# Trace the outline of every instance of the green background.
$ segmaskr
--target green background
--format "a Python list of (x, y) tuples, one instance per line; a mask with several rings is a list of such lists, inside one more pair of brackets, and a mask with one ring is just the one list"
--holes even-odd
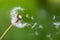
[[(12, 8), (20, 6), (26, 9), (23, 13), (18, 12), (20, 13), (18, 14), (21, 14), (23, 17), (23, 21), (27, 22), (31, 24), (32, 25), (24, 28), (18, 28), (13, 26), (7, 33), (2, 40), (49, 40), (51, 39), (46, 37), (47, 34), (51, 34), (51, 38), (54, 40), (60, 40), (60, 34), (56, 35), (54, 35), (58, 32), (59, 32), (60, 27), (59, 29), (56, 29), (54, 25), (53, 26), (53, 22), (60, 22), (60, 18), (58, 18), (55, 20), (53, 20), (53, 16), (55, 15), (56, 16), (60, 16), (60, 1), (58, 0), (0, 0), (0, 37), (2, 34), (5, 30), (5, 29), (9, 28), (7, 27), (11, 24), (10, 20), (11, 22), (10, 16), (10, 12), (12, 9)], [(33, 30), (32, 27), (32, 26), (36, 21), (38, 24)], [(43, 29), (38, 28), (38, 27), (40, 24), (43, 25)], [(25, 15), (28, 14), (30, 15), (28, 19), (27, 17), (26, 19)], [(34, 17), (34, 21), (33, 19), (32, 21), (30, 17), (33, 16)], [(36, 30), (38, 33), (38, 35), (35, 35)]]

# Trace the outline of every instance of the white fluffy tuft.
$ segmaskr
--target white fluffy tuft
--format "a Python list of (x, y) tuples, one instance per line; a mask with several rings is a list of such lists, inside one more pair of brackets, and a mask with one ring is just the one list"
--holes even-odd
[[(11, 12), (10, 14), (11, 18), (11, 21), (12, 25), (13, 25), (19, 28), (23, 28), (28, 25), (30, 24), (26, 23), (21, 23), (21, 21), (20, 19), (17, 23), (16, 21), (19, 19), (17, 18), (18, 12), (17, 11), (19, 10), (23, 12), (24, 8), (18, 7), (14, 7)], [(22, 18), (21, 14), (20, 16), (19, 14), (19, 18)]]

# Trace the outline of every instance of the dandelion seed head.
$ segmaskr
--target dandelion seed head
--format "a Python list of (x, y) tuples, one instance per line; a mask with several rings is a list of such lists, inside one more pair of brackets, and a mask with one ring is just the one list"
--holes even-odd
[(11, 21), (12, 25), (13, 25), (19, 28), (25, 28), (23, 27), (30, 25), (27, 23), (21, 23), (21, 20), (19, 20), (23, 18), (22, 17), (21, 15), (18, 15), (18, 10), (22, 11), (23, 13), (24, 8), (18, 7), (14, 7), (11, 12), (10, 15), (11, 17)]
[(29, 18), (29, 14), (26, 14), (26, 18)]

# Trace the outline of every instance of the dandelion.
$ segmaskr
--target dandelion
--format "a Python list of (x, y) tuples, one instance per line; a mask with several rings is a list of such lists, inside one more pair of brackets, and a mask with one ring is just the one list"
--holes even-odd
[(55, 20), (59, 18), (60, 18), (60, 16), (55, 17), (57, 16), (53, 16), (53, 20)]
[(15, 9), (14, 7), (10, 13), (11, 20), (11, 24), (4, 32), (0, 38), (0, 40), (2, 40), (2, 39), (12, 26), (13, 25), (19, 28), (23, 28), (28, 25), (30, 24), (26, 23), (23, 23), (21, 22), (22, 18), (22, 16), (18, 14), (17, 10), (18, 11), (19, 10), (23, 12), (24, 8), (19, 7), (15, 7)]
[(23, 28), (28, 25), (30, 24), (27, 23), (23, 23), (21, 22), (22, 18), (22, 16), (18, 14), (18, 12), (16, 11), (21, 10), (23, 12), (24, 9), (20, 7), (15, 7), (17, 8), (13, 8), (10, 15), (11, 15), (11, 21), (12, 25), (13, 25), (19, 28)]
[(35, 30), (35, 35), (38, 36), (40, 34), (36, 31)]
[(56, 18), (56, 16), (53, 16), (53, 20), (57, 19)]

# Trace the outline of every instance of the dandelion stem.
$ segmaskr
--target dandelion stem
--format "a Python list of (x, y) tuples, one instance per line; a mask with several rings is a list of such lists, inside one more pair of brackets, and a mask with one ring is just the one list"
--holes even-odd
[(0, 38), (0, 40), (1, 40), (1, 39)]
[(0, 38), (0, 40), (2, 40), (2, 39), (12, 26), (12, 23), (4, 32)]

